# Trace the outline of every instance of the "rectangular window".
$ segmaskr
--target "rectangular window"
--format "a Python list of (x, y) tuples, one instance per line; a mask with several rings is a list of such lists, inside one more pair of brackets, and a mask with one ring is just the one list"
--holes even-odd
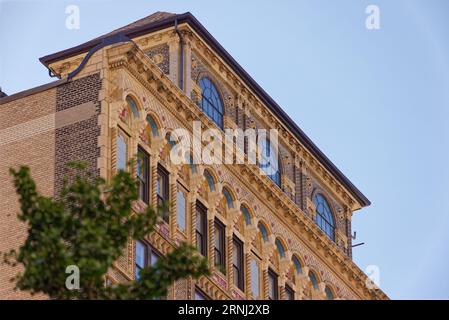
[(187, 206), (186, 201), (186, 193), (182, 187), (178, 185), (178, 189), (176, 202), (177, 220), (177, 224), (180, 230), (184, 232), (186, 231), (186, 210)]
[(278, 277), (276, 273), (274, 273), (270, 268), (268, 271), (268, 296), (269, 300), (277, 300), (279, 296), (278, 289)]
[(147, 242), (141, 241), (136, 241), (135, 261), (136, 273), (136, 279), (139, 279), (140, 276), (140, 272), (143, 268), (151, 266), (155, 264), (158, 260), (160, 256)]
[(196, 230), (196, 236), (197, 248), (200, 253), (204, 256), (207, 257), (207, 209), (201, 203), (197, 202), (196, 211), (197, 211)]
[(253, 297), (256, 298), (260, 298), (260, 270), (258, 262), (254, 259), (252, 259), (250, 264), (251, 280), (251, 292)]
[(164, 211), (163, 212), (162, 217), (165, 222), (169, 223), (169, 209), (165, 206), (168, 206), (169, 198), (169, 175), (167, 171), (161, 166), (160, 165), (158, 166), (156, 186), (157, 198), (157, 205), (160, 209), (160, 207), (164, 207)]
[(127, 142), (126, 138), (123, 133), (119, 132), (117, 135), (116, 146), (117, 157), (116, 158), (116, 167), (118, 171), (126, 171), (127, 167)]
[(226, 265), (225, 234), (225, 227), (223, 223), (216, 219), (215, 222), (215, 244), (214, 249), (215, 261), (215, 265), (219, 271), (220, 271), (224, 274), (226, 274)]
[(150, 183), (149, 178), (149, 156), (143, 149), (139, 147), (138, 149), (137, 164), (136, 166), (137, 170), (137, 177), (139, 184), (139, 199), (149, 205), (149, 187)]
[(197, 301), (206, 300), (210, 300), (209, 297), (200, 290), (197, 288), (195, 288), (195, 291), (194, 300), (199, 300)]
[(285, 300), (294, 300), (294, 295), (295, 297), (293, 289), (290, 286), (286, 285), (285, 286)]
[(238, 238), (234, 236), (233, 243), (233, 271), (234, 285), (240, 289), (240, 290), (244, 291), (244, 272), (243, 265), (244, 265), (243, 258), (243, 244)]

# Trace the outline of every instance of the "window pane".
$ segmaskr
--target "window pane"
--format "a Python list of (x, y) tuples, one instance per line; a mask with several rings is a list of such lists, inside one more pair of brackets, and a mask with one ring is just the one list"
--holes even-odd
[(159, 259), (159, 255), (157, 254), (152, 250), (151, 249), (150, 262), (150, 266), (152, 266), (157, 263), (158, 259)]
[(117, 137), (117, 162), (116, 167), (117, 165), (117, 170), (121, 170), (125, 171), (126, 170), (127, 158), (127, 147), (125, 139), (120, 133)]
[(136, 244), (136, 265), (140, 267), (141, 268), (145, 267), (145, 246), (139, 241), (137, 241)]
[(256, 260), (252, 259), (251, 262), (250, 266), (251, 278), (251, 288), (252, 294), (254, 298), (259, 298), (260, 294), (260, 271), (259, 266)]
[(139, 148), (138, 151), (137, 163), (136, 164), (137, 177), (139, 184), (139, 199), (148, 204), (149, 202), (149, 158), (145, 151)]
[(273, 271), (269, 270), (268, 273), (268, 278), (269, 298), (270, 300), (274, 300), (278, 299), (278, 289), (277, 276)]
[(203, 206), (199, 203), (197, 203), (197, 216), (196, 231), (196, 235), (197, 247), (199, 251), (203, 256), (207, 256), (207, 227), (206, 222), (207, 212), (204, 206)]
[(186, 197), (184, 192), (180, 191), (178, 191), (177, 196), (176, 207), (177, 205), (177, 223), (180, 230), (185, 231), (186, 229)]
[(197, 300), (201, 301), (202, 300), (208, 300), (208, 299), (203, 293), (198, 290), (195, 290), (195, 292), (194, 299)]
[(215, 257), (215, 265), (222, 273), (226, 273), (225, 260), (225, 227), (222, 223), (217, 220), (215, 222), (215, 242), (214, 246), (215, 250), (214, 249)]
[(234, 283), (239, 289), (243, 291), (244, 289), (243, 268), (243, 245), (241, 241), (236, 238), (234, 238), (233, 245), (233, 255), (234, 279)]
[(217, 89), (211, 80), (205, 77), (200, 80), (199, 84), (201, 88), (202, 92), (202, 99), (200, 104), (202, 109), (210, 119), (212, 119), (221, 129), (223, 124), (223, 106)]
[(285, 286), (285, 300), (294, 300), (294, 293), (293, 289), (288, 286)]

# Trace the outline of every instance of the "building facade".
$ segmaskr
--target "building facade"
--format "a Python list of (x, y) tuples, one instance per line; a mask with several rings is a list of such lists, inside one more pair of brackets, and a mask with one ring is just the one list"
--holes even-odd
[[(370, 204), (367, 198), (346, 178), (299, 128), (190, 13), (178, 14), (159, 12), (81, 45), (41, 58), (51, 75), (59, 77), (57, 81), (0, 99), (0, 195), (3, 205), (0, 209), (0, 251), (4, 252), (19, 246), (26, 234), (26, 227), (18, 222), (15, 215), (19, 207), (7, 168), (22, 165), (29, 165), (41, 192), (50, 196), (57, 195), (61, 187), (67, 161), (86, 160), (92, 173), (109, 180), (119, 170), (129, 170), (140, 180), (140, 200), (133, 207), (137, 213), (148, 205), (156, 206), (165, 200), (170, 203), (169, 212), (161, 218), (156, 230), (146, 239), (136, 242), (130, 241), (122, 256), (106, 276), (108, 284), (135, 280), (141, 268), (151, 264), (181, 242), (193, 243), (208, 260), (213, 274), (196, 280), (186, 279), (173, 283), (167, 299), (387, 299), (386, 295), (369, 281), (366, 276), (352, 261), (352, 241), (351, 220), (354, 212)], [(272, 144), (268, 138), (262, 146), (268, 159), (266, 167), (256, 164), (207, 164), (189, 159), (184, 163), (174, 163), (169, 156), (174, 149), (173, 135), (180, 127), (193, 134), (195, 122), (203, 130), (216, 129), (224, 135), (226, 129), (276, 129), (278, 133), (277, 153), (271, 151)], [(19, 269), (0, 265), (0, 298), (29, 298), (26, 293), (14, 291), (10, 279)], [(223, 153), (248, 159), (248, 142), (242, 148), (223, 149)], [(130, 169), (127, 162), (138, 155), (140, 160)]]

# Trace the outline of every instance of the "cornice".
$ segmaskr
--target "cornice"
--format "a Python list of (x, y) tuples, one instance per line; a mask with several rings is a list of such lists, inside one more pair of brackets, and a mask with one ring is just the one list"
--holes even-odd
[[(109, 47), (109, 68), (113, 70), (123, 68), (129, 72), (146, 88), (167, 107), (168, 107), (177, 118), (184, 117), (184, 123), (194, 120), (200, 120), (205, 128), (212, 128), (216, 126), (211, 121), (189, 98), (135, 45), (130, 43)], [(264, 190), (269, 196), (265, 199), (270, 202), (274, 208), (283, 210), (283, 218), (288, 218), (301, 229), (305, 231), (308, 238), (316, 243), (316, 248), (320, 248), (326, 254), (320, 254), (323, 261), (329, 266), (328, 258), (344, 272), (348, 273), (348, 279), (343, 278), (338, 274), (338, 278), (347, 284), (349, 288), (354, 289), (347, 281), (354, 281), (358, 292), (357, 296), (363, 295), (375, 299), (389, 299), (381, 290), (371, 290), (366, 287), (367, 276), (319, 230), (315, 223), (302, 212), (300, 208), (277, 187), (273, 187), (272, 182), (267, 177), (260, 175), (256, 169), (249, 165), (242, 165), (239, 174), (247, 177), (248, 181), (256, 180), (260, 191)], [(235, 168), (228, 166), (235, 173)], [(302, 233), (294, 232), (298, 236)], [(278, 209), (275, 214), (280, 214)]]
[(193, 51), (200, 55), (204, 62), (213, 68), (216, 73), (220, 75), (222, 79), (226, 81), (239, 96), (250, 105), (253, 111), (264, 121), (266, 125), (276, 129), (280, 132), (279, 137), (294, 155), (304, 160), (306, 165), (315, 171), (337, 197), (354, 211), (361, 208), (356, 200), (350, 194), (346, 189), (320, 162), (286, 126), (282, 122), (277, 115), (274, 114), (240, 78), (214, 51), (187, 23), (181, 26), (188, 43), (190, 43)]

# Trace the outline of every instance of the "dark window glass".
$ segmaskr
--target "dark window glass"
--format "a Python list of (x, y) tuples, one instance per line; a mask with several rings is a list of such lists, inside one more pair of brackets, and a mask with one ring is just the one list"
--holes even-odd
[(138, 119), (139, 117), (139, 113), (138, 109), (137, 104), (134, 99), (129, 96), (127, 96), (126, 100), (133, 114), (134, 118)]
[(215, 223), (215, 244), (214, 248), (215, 260), (215, 265), (224, 275), (226, 272), (226, 261), (225, 238), (225, 227), (220, 221), (216, 220)]
[(302, 272), (302, 267), (301, 263), (297, 257), (295, 256), (293, 256), (292, 260), (297, 274), (301, 274)]
[(276, 149), (269, 139), (265, 139), (260, 142), (260, 146), (261, 160), (259, 166), (266, 175), (275, 183), (279, 186), (281, 186), (281, 177), (279, 163), (278, 153)]
[(194, 300), (210, 300), (209, 297), (200, 290), (197, 288), (195, 288), (195, 291)]
[(209, 78), (205, 77), (200, 80), (199, 84), (201, 88), (202, 92), (201, 108), (208, 116), (210, 118), (215, 122), (218, 127), (223, 128), (223, 117), (224, 111), (220, 96), (216, 87)]
[(248, 209), (244, 206), (242, 206), (241, 209), (241, 211), (243, 215), (245, 222), (246, 225), (250, 225), (251, 223), (251, 219)]
[(147, 118), (147, 122), (151, 129), (153, 137), (154, 136), (158, 136), (159, 134), (157, 125), (153, 117), (149, 116)]
[(270, 269), (268, 271), (268, 296), (269, 300), (277, 300), (279, 296), (278, 283), (278, 277), (276, 273)]
[(285, 287), (285, 300), (294, 300), (294, 293), (293, 289), (289, 286), (287, 284)]
[(204, 175), (207, 181), (210, 191), (213, 192), (215, 191), (215, 183), (213, 178), (209, 172), (205, 170)]
[(279, 239), (277, 239), (276, 238), (275, 243), (276, 246), (280, 257), (283, 258), (285, 257), (285, 251), (284, 247)]
[(139, 199), (149, 205), (149, 187), (150, 183), (149, 178), (149, 156), (144, 150), (139, 147), (138, 151), (137, 168), (137, 177), (139, 184)]
[(157, 203), (158, 207), (164, 207), (164, 211), (163, 212), (162, 217), (165, 222), (169, 223), (169, 211), (167, 207), (169, 200), (169, 177), (168, 173), (163, 167), (159, 165), (158, 167), (156, 187), (157, 195)]
[(326, 286), (325, 291), (327, 299), (328, 300), (334, 300), (334, 296), (331, 290), (327, 287)]
[(315, 275), (311, 270), (309, 273), (309, 278), (311, 282), (314, 289), (318, 290), (318, 281)]
[(225, 188), (224, 190), (223, 188), (223, 194), (226, 200), (227, 206), (230, 210), (231, 209), (234, 207), (233, 199), (229, 191)]
[(269, 240), (268, 237), (268, 233), (264, 225), (260, 223), (259, 222), (258, 227), (262, 237), (263, 241), (266, 242)]
[(197, 211), (196, 232), (196, 236), (197, 248), (200, 253), (204, 256), (207, 256), (207, 209), (201, 203), (197, 202), (197, 206), (196, 207)]
[(331, 240), (335, 241), (335, 225), (333, 216), (330, 209), (329, 205), (324, 196), (320, 194), (316, 194), (314, 198), (314, 202), (316, 207), (316, 223), (319, 227)]
[(240, 290), (244, 291), (244, 271), (243, 264), (244, 266), (243, 255), (243, 243), (236, 237), (234, 237), (233, 242), (233, 271), (234, 285), (240, 289)]
[(147, 242), (141, 241), (136, 241), (135, 261), (136, 273), (136, 279), (139, 279), (140, 275), (140, 272), (143, 268), (151, 266), (155, 264), (161, 255), (155, 251)]

